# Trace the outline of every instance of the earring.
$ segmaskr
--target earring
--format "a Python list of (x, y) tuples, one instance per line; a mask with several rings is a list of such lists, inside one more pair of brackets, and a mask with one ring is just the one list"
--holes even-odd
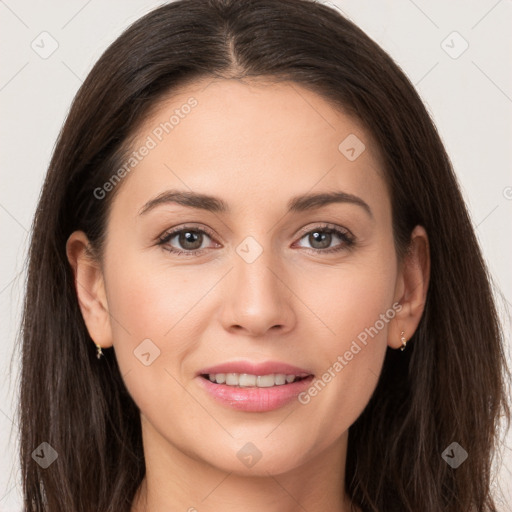
[(402, 352), (406, 347), (406, 345), (407, 341), (405, 337), (405, 333), (406, 332), (402, 331), (400, 337), (400, 339), (402, 343), (402, 347), (400, 349)]
[(103, 354), (101, 345), (95, 344), (97, 348), (97, 352), (96, 356), (99, 360)]

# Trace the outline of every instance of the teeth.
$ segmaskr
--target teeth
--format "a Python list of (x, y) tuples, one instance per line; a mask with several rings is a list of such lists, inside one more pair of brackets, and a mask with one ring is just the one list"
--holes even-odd
[(278, 385), (283, 385), (287, 383), (291, 383), (295, 381), (297, 377), (291, 374), (287, 375), (283, 374), (272, 374), (260, 376), (250, 374), (226, 373), (228, 374), (221, 373), (217, 374), (209, 374), (208, 377), (211, 382), (215, 382), (219, 384), (225, 384), (230, 386), (249, 387), (272, 387)]
[[(248, 374), (241, 374), (237, 376), (236, 374), (229, 374), (233, 376), (230, 379), (229, 384), (233, 385), (237, 385), (237, 384), (241, 387), (252, 387), (256, 386), (258, 378), (257, 376)], [(236, 382), (238, 378), (238, 383)]]

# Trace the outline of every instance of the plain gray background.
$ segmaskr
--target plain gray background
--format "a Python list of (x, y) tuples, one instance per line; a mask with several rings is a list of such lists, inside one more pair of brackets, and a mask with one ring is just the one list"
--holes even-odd
[[(30, 226), (45, 172), (59, 131), (74, 95), (88, 72), (104, 50), (130, 23), (161, 3), (148, 0), (30, 1), (0, 0), (1, 65), (0, 70), (1, 139), (0, 194), (0, 318), (2, 333), (0, 350), (0, 512), (21, 511), (15, 410), (17, 397), (18, 360), (13, 355), (20, 315), (24, 281), (24, 265)], [(510, 348), (510, 307), (512, 295), (511, 257), (512, 253), (512, 177), (511, 173), (512, 97), (511, 44), (512, 0), (435, 1), (417, 0), (347, 0), (328, 3), (337, 7), (391, 54), (417, 88), (432, 115), (454, 165), (493, 279), (505, 298), (498, 303), (506, 326), (508, 344)], [(503, 461), (495, 485), (503, 491), (503, 512), (512, 508), (512, 433), (502, 444)]]

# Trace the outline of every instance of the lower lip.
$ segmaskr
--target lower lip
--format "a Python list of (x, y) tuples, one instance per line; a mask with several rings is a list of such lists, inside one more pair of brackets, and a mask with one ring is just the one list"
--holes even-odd
[(314, 377), (312, 375), (304, 379), (291, 383), (266, 388), (229, 386), (224, 384), (217, 384), (201, 376), (197, 377), (204, 388), (214, 399), (223, 404), (235, 409), (248, 412), (264, 412), (277, 409), (295, 400), (299, 394), (309, 387)]

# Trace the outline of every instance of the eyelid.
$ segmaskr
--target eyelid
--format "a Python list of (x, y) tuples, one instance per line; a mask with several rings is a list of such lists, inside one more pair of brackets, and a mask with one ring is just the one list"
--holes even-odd
[(347, 237), (353, 239), (355, 238), (351, 231), (346, 228), (332, 223), (328, 223), (324, 222), (312, 227), (306, 226), (299, 231), (297, 235), (300, 238), (307, 234), (311, 233), (312, 231), (319, 230), (326, 230), (330, 229), (341, 232), (347, 235)]
[(212, 231), (205, 227), (191, 224), (186, 224), (184, 225), (180, 225), (174, 228), (170, 228), (165, 231), (157, 237), (157, 240), (161, 241), (171, 236), (186, 230), (188, 229), (193, 230), (199, 232), (203, 232), (207, 234), (210, 238), (215, 239), (215, 236)]

